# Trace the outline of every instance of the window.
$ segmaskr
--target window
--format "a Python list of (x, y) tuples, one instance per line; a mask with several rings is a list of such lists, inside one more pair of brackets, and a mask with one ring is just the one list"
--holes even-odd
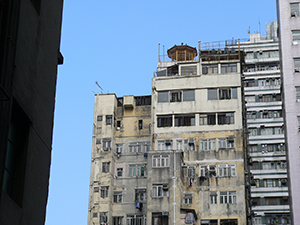
[(300, 44), (300, 30), (293, 30), (292, 33), (292, 40), (294, 45), (296, 45)]
[(123, 225), (123, 217), (113, 217), (113, 225)]
[(300, 14), (300, 9), (299, 5), (300, 3), (291, 3), (290, 5), (291, 13), (291, 17), (298, 17)]
[(213, 89), (208, 89), (208, 100), (222, 100), (237, 99), (237, 88), (218, 88), (220, 89), (215, 88)]
[(136, 153), (140, 152), (138, 153), (146, 152), (150, 150), (150, 142), (133, 142), (135, 143), (130, 143), (129, 146), (129, 152), (132, 153)]
[(249, 150), (251, 153), (258, 152), (258, 146), (256, 145), (250, 145), (249, 148)]
[(206, 150), (216, 150), (216, 139), (201, 139), (200, 142), (200, 149), (201, 151)]
[(256, 96), (245, 96), (245, 102), (247, 103), (251, 103), (256, 102), (255, 97)]
[(294, 88), (296, 88), (296, 101), (299, 102), (300, 102), (300, 86)]
[(123, 150), (123, 144), (116, 144), (116, 153), (118, 154), (122, 154)]
[(157, 127), (172, 127), (172, 116), (170, 115), (168, 116), (157, 116)]
[(98, 116), (97, 117), (97, 121), (102, 121), (102, 116), (100, 115)]
[(179, 150), (183, 150), (183, 141), (181, 140), (176, 140), (176, 149)]
[(195, 115), (175, 115), (175, 126), (195, 126)]
[(217, 90), (218, 89), (207, 89), (208, 91), (208, 100), (217, 100), (218, 99)]
[(117, 177), (122, 177), (123, 175), (123, 168), (117, 168)]
[(195, 166), (188, 166), (187, 170), (188, 172), (188, 177), (195, 177), (196, 173), (195, 175)]
[(103, 150), (105, 151), (109, 151), (111, 146), (111, 139), (103, 139)]
[(234, 114), (232, 111), (231, 113), (229, 112), (227, 113), (218, 113), (218, 123), (219, 125), (230, 124), (234, 124)]
[(117, 98), (117, 107), (122, 107), (123, 105), (123, 98), (121, 97), (122, 98)]
[(195, 90), (179, 90), (175, 91), (170, 91), (158, 92), (158, 102), (174, 102), (191, 101), (195, 101)]
[(119, 119), (117, 122), (117, 130), (120, 130), (121, 128), (121, 121)]
[(156, 184), (152, 186), (152, 197), (168, 197), (168, 185), (158, 184)]
[(236, 191), (230, 191), (228, 192), (220, 192), (220, 204), (236, 204)]
[(126, 221), (126, 225), (146, 225), (146, 215), (127, 215)]
[(15, 100), (13, 101), (11, 119), (9, 126), (8, 137), (7, 142), (6, 157), (4, 163), (4, 171), (3, 184), (2, 189), (22, 208), (23, 198), (23, 193), (25, 180), (25, 176), (27, 153), (27, 145), (29, 133), (30, 125), (31, 123), (27, 116), (23, 110), (18, 104)]
[(255, 80), (245, 80), (244, 82), (244, 86), (247, 87), (254, 87), (255, 85)]
[(122, 203), (122, 192), (114, 192), (113, 198), (113, 202), (116, 203)]
[(184, 197), (184, 204), (192, 204), (193, 203), (192, 199), (193, 201), (192, 194), (185, 194)]
[(222, 100), (227, 99), (231, 99), (231, 88), (220, 88), (219, 91), (219, 99)]
[(106, 125), (111, 125), (112, 123), (112, 115), (106, 115)]
[(210, 204), (217, 204), (217, 192), (210, 192)]
[(215, 165), (203, 165), (205, 166), (200, 166), (200, 177), (216, 177), (217, 173), (217, 166)]
[(101, 198), (107, 198), (108, 196), (109, 186), (102, 186), (101, 189)]
[(219, 165), (219, 176), (221, 177), (236, 176), (236, 165), (234, 164), (226, 164), (224, 165)]
[(170, 159), (169, 155), (153, 155), (152, 158), (152, 167), (156, 168), (159, 167), (169, 167), (170, 165)]
[(145, 165), (129, 165), (129, 175), (130, 177), (141, 176), (147, 176), (147, 170)]
[(143, 120), (139, 120), (138, 123), (138, 128), (139, 130), (143, 129)]
[(94, 187), (94, 193), (98, 193), (99, 191), (99, 187)]
[(198, 115), (200, 116), (200, 123), (201, 127), (203, 125), (215, 125), (216, 123), (216, 114), (214, 113), (210, 113), (208, 114), (202, 114)]
[(219, 150), (222, 149), (231, 149), (235, 148), (235, 145), (234, 138), (235, 137), (231, 136), (227, 138), (219, 138), (218, 141), (218, 146)]
[(181, 102), (181, 99), (182, 95), (181, 91), (171, 91), (170, 94), (170, 102)]
[(96, 139), (96, 144), (101, 144), (101, 139)]
[(93, 218), (97, 218), (98, 217), (98, 213), (97, 212), (93, 212), (92, 215)]
[(208, 65), (202, 65), (202, 74), (218, 74), (218, 64), (210, 64)]
[(195, 151), (195, 139), (192, 138), (184, 140), (184, 150), (187, 151)]
[(158, 102), (169, 102), (169, 92), (167, 91), (163, 92), (158, 92)]
[(145, 189), (135, 189), (135, 196), (136, 196), (135, 198), (136, 202), (142, 202), (146, 201), (147, 197), (147, 190)]
[(221, 73), (232, 73), (237, 72), (237, 64), (235, 63), (231, 63), (229, 64), (221, 64)]
[(294, 58), (294, 72), (296, 73), (300, 73), (300, 58)]
[(151, 105), (151, 96), (139, 96), (135, 97), (136, 102), (136, 106)]
[(106, 224), (107, 222), (107, 220), (108, 212), (100, 212), (100, 224)]
[(108, 173), (110, 170), (110, 162), (103, 162), (102, 165), (102, 172), (104, 173)]
[(162, 150), (160, 151), (167, 150), (172, 150), (173, 142), (172, 140), (161, 140), (163, 141), (158, 141), (158, 150)]
[(184, 66), (186, 67), (181, 67), (181, 74), (182, 76), (191, 75), (197, 75), (197, 67), (195, 66)]
[(195, 90), (183, 90), (183, 101), (195, 101)]
[(218, 225), (218, 220), (201, 220), (201, 225)]

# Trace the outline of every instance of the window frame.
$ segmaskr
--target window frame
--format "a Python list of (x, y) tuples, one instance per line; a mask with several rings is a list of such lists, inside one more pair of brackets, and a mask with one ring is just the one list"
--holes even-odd
[(170, 167), (170, 155), (152, 155), (152, 168), (165, 168)]
[(191, 193), (185, 193), (183, 198), (183, 202), (185, 205), (189, 205), (193, 204), (193, 194)]
[(237, 164), (220, 164), (219, 166), (218, 164), (219, 172), (219, 177), (233, 177), (237, 176), (236, 165)]
[(109, 194), (109, 186), (101, 186), (100, 189), (100, 197), (103, 198), (107, 198)]
[(123, 201), (123, 195), (122, 191), (114, 191), (113, 198), (113, 203), (122, 203)]
[(159, 198), (168, 197), (169, 195), (169, 193), (168, 189), (164, 189), (164, 185), (167, 185), (165, 184), (153, 184), (152, 187), (152, 198)]
[(106, 125), (112, 125), (113, 116), (111, 115), (106, 115)]
[(102, 173), (109, 173), (110, 171), (110, 162), (102, 162)]

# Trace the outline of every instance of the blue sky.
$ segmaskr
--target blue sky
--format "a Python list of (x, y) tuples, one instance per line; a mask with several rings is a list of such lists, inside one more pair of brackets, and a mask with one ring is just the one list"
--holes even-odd
[(158, 57), (158, 42), (165, 46), (165, 50), (176, 44), (184, 43), (197, 48), (198, 39), (204, 42), (228, 40), (234, 38), (248, 38), (248, 28), (252, 34), (260, 30), (260, 22), (262, 36), (266, 33), (265, 25), (276, 19), (276, 0), (213, 0), (209, 1), (199, 0), (155, 0), (149, 1), (139, 0), (112, 0), (108, 1), (98, 0), (64, 0), (64, 6), (61, 45), (61, 51), (64, 56), (64, 64), (59, 66), (57, 84), (52, 158), (49, 193), (46, 218), (46, 225), (54, 225), (67, 224), (78, 225), (87, 224), (89, 182), (90, 172), (94, 94), (99, 90), (94, 82), (98, 81), (102, 88), (104, 93), (115, 93), (119, 96), (128, 95), (147, 95), (151, 93), (151, 79), (156, 68)]

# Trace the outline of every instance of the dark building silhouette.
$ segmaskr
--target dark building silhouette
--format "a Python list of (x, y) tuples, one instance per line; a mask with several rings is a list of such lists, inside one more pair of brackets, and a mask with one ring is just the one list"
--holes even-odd
[(54, 109), (57, 71), (57, 65), (63, 63), (63, 58), (60, 52), (60, 44), (62, 13), (63, 0), (1, 0), (0, 5), (0, 225), (44, 224), (48, 192), (51, 155)]

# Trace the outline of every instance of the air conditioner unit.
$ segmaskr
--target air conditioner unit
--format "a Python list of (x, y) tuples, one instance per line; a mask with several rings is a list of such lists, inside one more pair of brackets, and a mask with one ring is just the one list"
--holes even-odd
[(264, 96), (261, 94), (258, 95), (260, 99), (261, 98)]
[(110, 147), (103, 147), (104, 152), (105, 151), (109, 151), (110, 149)]
[(169, 189), (169, 185), (168, 184), (164, 184), (163, 186), (163, 190), (168, 190)]
[(188, 140), (188, 144), (191, 144), (189, 145), (194, 144), (194, 140), (195, 139), (191, 138), (189, 139)]
[(268, 114), (268, 110), (263, 110), (263, 114)]
[(233, 142), (234, 140), (234, 136), (230, 136), (226, 139), (230, 142)]
[(287, 183), (287, 179), (281, 179), (281, 183), (285, 183), (283, 184)]
[(171, 140), (165, 140), (165, 144), (167, 145), (171, 145)]

